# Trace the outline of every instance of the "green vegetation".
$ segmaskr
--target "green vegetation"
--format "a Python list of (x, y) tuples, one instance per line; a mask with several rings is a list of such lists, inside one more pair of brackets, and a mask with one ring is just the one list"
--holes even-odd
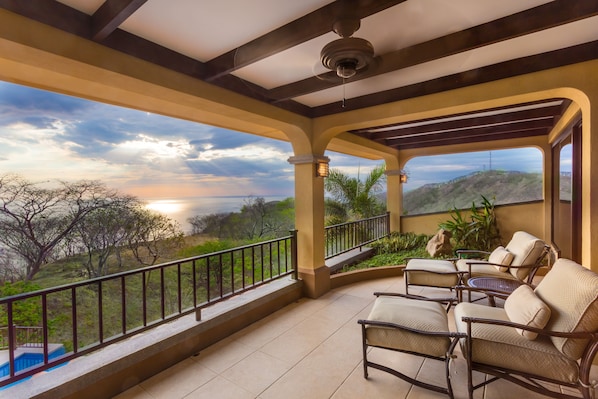
[(220, 213), (195, 216), (187, 220), (192, 226), (192, 234), (206, 234), (212, 237), (220, 239), (243, 240), (265, 240), (288, 235), (290, 230), (294, 229), (294, 198), (288, 198), (282, 201), (275, 201), (267, 202), (261, 197), (248, 197), (240, 212)]
[(542, 175), (538, 173), (530, 173), (490, 170), (492, 171), (482, 171), (458, 178), (448, 182), (429, 184), (405, 193), (403, 200), (404, 215), (413, 215), (438, 212), (445, 212), (450, 209), (467, 209), (473, 201), (479, 199), (480, 195), (489, 198), (493, 198), (496, 205), (541, 200), (543, 196), (542, 191)]
[(355, 270), (374, 267), (405, 264), (409, 258), (420, 258), (422, 257), (429, 258), (430, 256), (426, 249), (426, 245), (432, 236), (423, 234), (407, 233), (398, 233), (394, 232), (389, 236), (374, 242), (369, 245), (375, 251), (375, 255), (371, 258), (357, 264), (344, 267), (340, 272), (345, 272)]
[(439, 224), (439, 228), (443, 229), (452, 233), (452, 239), (455, 248), (472, 249), (490, 251), (495, 248), (500, 244), (500, 234), (498, 229), (496, 217), (494, 209), (494, 203), (490, 201), (482, 195), (482, 206), (478, 207), (474, 201), (471, 206), (469, 217), (464, 217), (461, 211), (455, 208), (449, 212), (451, 220)]
[(352, 178), (336, 169), (331, 169), (329, 177), (325, 181), (325, 189), (331, 197), (325, 199), (326, 223), (328, 226), (366, 218), (382, 214), (385, 210), (384, 202), (380, 201), (377, 196), (383, 189), (385, 165), (382, 164), (371, 171), (362, 182), (360, 177)]

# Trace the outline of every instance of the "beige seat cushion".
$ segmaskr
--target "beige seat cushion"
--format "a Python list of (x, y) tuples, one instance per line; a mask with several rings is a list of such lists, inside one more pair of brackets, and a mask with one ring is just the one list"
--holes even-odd
[[(441, 304), (434, 302), (415, 300), (399, 297), (382, 297), (377, 298), (367, 320), (388, 322), (413, 329), (430, 332), (448, 332), (448, 322), (445, 309)], [(385, 327), (371, 326), (366, 326), (366, 338), (368, 345), (390, 348), (440, 357), (445, 357), (450, 344), (449, 337), (430, 336), (409, 331)]]
[(407, 271), (406, 276), (408, 284), (427, 286), (442, 287), (450, 288), (456, 286), (458, 283), (458, 277), (455, 266), (452, 262), (443, 260), (431, 259), (412, 259), (409, 260), (405, 269)]
[[(472, 328), (472, 360), (475, 362), (522, 372), (531, 372), (552, 379), (564, 382), (573, 383), (577, 382), (579, 371), (578, 363), (561, 354), (547, 337), (541, 336), (534, 340), (527, 340), (512, 327), (473, 323)], [(467, 333), (467, 324), (462, 321), (462, 317), (468, 317), (492, 319), (509, 321), (505, 309), (464, 302), (457, 305), (454, 310), (457, 331)], [(461, 344), (463, 353), (467, 350), (462, 340)]]
[[(527, 285), (522, 285), (512, 292), (505, 301), (504, 308), (510, 321), (532, 327), (543, 329), (548, 322), (551, 314), (550, 308), (540, 299), (536, 296), (532, 288)], [(537, 333), (517, 328), (516, 331), (527, 339), (532, 340), (537, 338)]]
[(511, 273), (507, 272), (502, 272), (498, 270), (495, 266), (488, 263), (488, 261), (480, 260), (464, 259), (460, 259), (456, 262), (456, 266), (459, 271), (467, 272), (469, 271), (469, 267), (467, 262), (475, 262), (471, 268), (471, 276), (466, 276), (467, 278), (474, 277), (485, 276), (501, 278), (509, 279), (513, 280), (516, 279)]
[[(598, 332), (598, 275), (573, 261), (561, 258), (556, 261), (552, 268), (542, 280), (535, 290), (536, 295), (550, 307), (552, 314), (546, 329), (564, 332)], [(570, 339), (559, 337), (552, 337), (552, 342), (563, 354), (573, 359), (579, 359), (588, 341), (579, 339)]]
[[(513, 254), (513, 259), (510, 266), (534, 265), (538, 260), (545, 249), (545, 243), (538, 238), (524, 231), (519, 231), (514, 233), (511, 241), (507, 244), (506, 249)], [(512, 268), (508, 270), (519, 280), (524, 280), (528, 275), (531, 269), (524, 268), (522, 269)]]
[(502, 246), (498, 246), (489, 256), (487, 261), (491, 263), (503, 265), (504, 266), (494, 266), (501, 272), (505, 272), (509, 270), (509, 266), (514, 258), (513, 254), (507, 250)]

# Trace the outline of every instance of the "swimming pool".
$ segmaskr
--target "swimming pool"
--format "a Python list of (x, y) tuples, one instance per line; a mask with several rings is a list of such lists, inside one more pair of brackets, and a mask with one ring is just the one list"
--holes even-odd
[[(15, 372), (21, 371), (39, 364), (43, 363), (44, 359), (43, 351), (42, 353), (40, 348), (19, 348), (20, 354), (16, 356), (14, 361), (15, 365)], [(56, 358), (65, 354), (65, 350), (64, 346), (60, 345), (58, 347), (50, 352), (48, 356), (49, 360)], [(8, 361), (0, 366), (0, 378), (10, 375), (10, 365)]]

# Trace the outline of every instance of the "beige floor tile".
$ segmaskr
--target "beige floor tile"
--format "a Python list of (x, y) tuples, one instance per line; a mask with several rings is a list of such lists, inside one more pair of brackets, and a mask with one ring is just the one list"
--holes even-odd
[(382, 279), (365, 281), (347, 286), (341, 287), (335, 291), (342, 293), (346, 295), (350, 295), (367, 299), (373, 297), (373, 292), (378, 291), (385, 291), (392, 290), (397, 288), (397, 282), (403, 280), (398, 277), (393, 277), (389, 278)]
[(120, 394), (114, 397), (113, 399), (153, 399), (153, 396), (152, 396), (146, 391), (138, 385), (135, 386)]
[(216, 377), (206, 384), (203, 385), (198, 389), (189, 394), (185, 399), (251, 399), (255, 398), (255, 395), (222, 377)]
[(291, 364), (297, 363), (299, 361), (312, 351), (322, 342), (338, 329), (338, 326), (326, 320), (312, 316), (296, 326), (291, 330), (283, 334), (261, 348), (261, 351), (277, 358)]
[(513, 383), (503, 380), (498, 380), (486, 386), (486, 398), (493, 399), (510, 399), (515, 398), (538, 399), (546, 399), (546, 395), (541, 395), (532, 391), (523, 388)]
[(330, 398), (347, 377), (361, 361), (360, 331), (351, 324), (340, 329), (327, 339), (274, 384), (259, 396), (264, 399), (275, 398), (295, 399), (304, 398)]
[(254, 351), (252, 348), (242, 344), (233, 339), (227, 338), (201, 351), (199, 355), (193, 358), (197, 362), (203, 366), (217, 373), (220, 373), (235, 365)]
[(369, 306), (372, 301), (371, 299), (367, 299), (350, 295), (343, 295), (327, 306), (314, 313), (314, 316), (323, 318), (339, 325), (345, 323), (365, 308)]
[(253, 353), (232, 367), (221, 374), (221, 376), (241, 387), (255, 394), (259, 394), (267, 388), (291, 368), (286, 363), (262, 352), (258, 351)]
[(152, 398), (159, 399), (171, 399), (182, 398), (217, 376), (217, 374), (191, 359), (187, 359), (141, 383), (140, 387), (150, 394)]
[(332, 396), (333, 399), (361, 399), (365, 398), (390, 399), (405, 398), (411, 389), (411, 384), (405, 381), (386, 373), (376, 370), (370, 373), (368, 379), (364, 378), (362, 362), (361, 362), (341, 385)]

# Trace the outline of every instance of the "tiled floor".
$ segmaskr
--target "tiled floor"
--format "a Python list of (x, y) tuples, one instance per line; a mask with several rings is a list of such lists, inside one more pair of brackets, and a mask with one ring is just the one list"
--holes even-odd
[[(370, 369), (368, 380), (364, 379), (361, 349), (361, 331), (357, 320), (368, 315), (374, 300), (373, 291), (387, 291), (404, 292), (403, 279), (392, 278), (364, 282), (336, 289), (316, 300), (303, 299), (279, 311), (155, 376), (119, 395), (117, 399), (167, 399), (188, 398), (233, 399), (256, 398), (262, 399), (327, 398), (343, 399), (360, 398), (395, 399), (444, 398), (448, 396), (417, 387), (381, 371)], [(369, 358), (391, 366), (417, 378), (438, 384), (444, 383), (444, 363), (385, 350), (373, 349)], [(494, 399), (507, 398), (544, 398), (508, 382), (498, 381), (476, 392), (476, 398)], [(467, 398), (465, 363), (460, 353), (452, 368), (453, 382), (456, 398)], [(484, 378), (480, 373), (475, 378)]]

